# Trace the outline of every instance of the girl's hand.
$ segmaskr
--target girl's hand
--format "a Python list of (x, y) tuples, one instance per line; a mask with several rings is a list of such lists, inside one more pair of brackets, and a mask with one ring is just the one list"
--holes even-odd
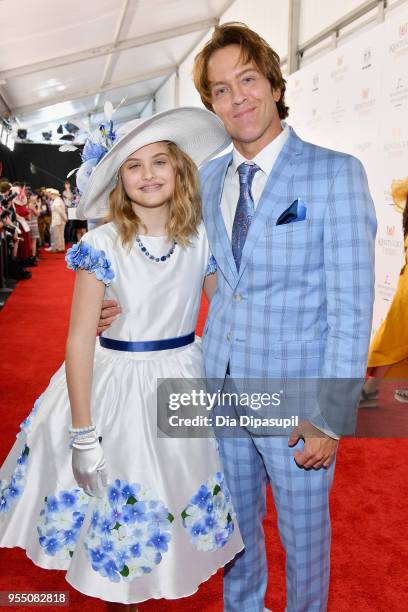
[(107, 485), (107, 470), (103, 451), (98, 438), (97, 433), (94, 431), (85, 436), (83, 435), (75, 439), (72, 444), (72, 467), (74, 476), (77, 483), (87, 494), (91, 496), (102, 497)]

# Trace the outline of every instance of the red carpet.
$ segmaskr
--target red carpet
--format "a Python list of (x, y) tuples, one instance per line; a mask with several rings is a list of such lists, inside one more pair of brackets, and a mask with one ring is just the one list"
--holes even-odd
[[(408, 541), (405, 520), (407, 514), (408, 482), (407, 475), (408, 441), (395, 439), (371, 440), (343, 440), (338, 456), (332, 499), (333, 534), (332, 557), (332, 575), (329, 606), (329, 612), (402, 612), (408, 609)], [(34, 401), (48, 383), (50, 377), (63, 360), (65, 339), (74, 274), (65, 269), (62, 255), (44, 254), (38, 268), (34, 268), (32, 280), (20, 282), (0, 314), (1, 360), (1, 416), (0, 463), (4, 460), (17, 432), (19, 424), (30, 411)], [(63, 572), (42, 570), (33, 565), (22, 550), (0, 549), (0, 591), (69, 591), (71, 611), (86, 612), (105, 610), (105, 604), (99, 600), (86, 597), (72, 589), (65, 581)], [(140, 605), (141, 612), (222, 612), (222, 591), (221, 576), (217, 575), (201, 587), (195, 596), (178, 602), (158, 601)], [(284, 610), (284, 559), (277, 535), (273, 505), (269, 497), (269, 511), (265, 524), (270, 572), (266, 605), (276, 612)], [(199, 327), (200, 333), (205, 317), (205, 305), (203, 305)], [(22, 610), (39, 610), (35, 607), (21, 607)], [(399, 409), (408, 411), (408, 406), (401, 405)]]

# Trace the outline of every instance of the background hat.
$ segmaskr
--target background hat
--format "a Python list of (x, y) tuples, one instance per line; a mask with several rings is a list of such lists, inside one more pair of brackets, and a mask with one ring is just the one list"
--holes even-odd
[(401, 213), (403, 212), (407, 202), (408, 190), (408, 176), (403, 179), (399, 180), (393, 180), (391, 186), (391, 194), (394, 204), (394, 209)]
[(57, 189), (53, 188), (47, 188), (45, 191), (50, 194), (59, 196), (60, 194), (60, 193)]
[(134, 152), (144, 146), (159, 141), (170, 141), (174, 143), (189, 156), (199, 166), (229, 146), (231, 140), (219, 118), (209, 111), (197, 107), (182, 107), (166, 111), (144, 119), (139, 119), (126, 123), (117, 130), (117, 140), (110, 149), (92, 170), (84, 192), (77, 207), (77, 218), (82, 219), (95, 219), (103, 217), (108, 211), (109, 205), (109, 194), (115, 185), (117, 172), (128, 157)]

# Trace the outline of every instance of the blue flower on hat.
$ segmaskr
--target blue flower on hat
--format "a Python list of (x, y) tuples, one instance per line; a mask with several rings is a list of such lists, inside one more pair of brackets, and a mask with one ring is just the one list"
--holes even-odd
[(97, 142), (93, 142), (92, 140), (88, 139), (85, 143), (81, 156), (83, 162), (87, 162), (89, 160), (96, 160), (97, 164), (107, 152), (108, 150), (106, 147)]

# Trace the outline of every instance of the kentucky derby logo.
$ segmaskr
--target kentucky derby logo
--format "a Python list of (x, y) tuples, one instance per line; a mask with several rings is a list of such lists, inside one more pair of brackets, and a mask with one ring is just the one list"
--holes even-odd
[(396, 79), (394, 88), (389, 92), (389, 96), (391, 104), (395, 107), (401, 107), (408, 104), (408, 90), (407, 83), (405, 83), (403, 77), (400, 76)]
[(334, 80), (338, 81), (343, 80), (345, 74), (349, 69), (349, 65), (344, 63), (344, 57), (343, 55), (339, 55), (336, 59), (336, 66), (334, 70), (330, 73), (330, 75)]
[(371, 61), (372, 53), (370, 48), (368, 48), (364, 51), (363, 56), (363, 63), (362, 68), (363, 70), (368, 68), (372, 66)]
[(309, 117), (307, 121), (307, 125), (314, 126), (318, 125), (321, 122), (322, 118), (321, 113), (320, 115), (318, 107), (312, 107), (310, 111), (310, 113)]
[(399, 239), (384, 237), (379, 236), (378, 241), (378, 245), (383, 248), (383, 253), (389, 255), (393, 255), (400, 251), (403, 246), (403, 241)]
[(395, 233), (395, 226), (387, 226), (387, 235), (389, 236), (393, 236)]
[(399, 28), (399, 34), (400, 38), (402, 38), (407, 35), (408, 31), (408, 22), (405, 23), (400, 25)]
[(399, 26), (398, 30), (399, 40), (395, 41), (390, 45), (389, 49), (391, 53), (395, 53), (397, 56), (401, 53), (405, 53), (408, 43), (408, 21)]
[(361, 90), (361, 102), (356, 104), (354, 108), (358, 112), (362, 112), (366, 113), (368, 111), (374, 106), (376, 101), (374, 98), (370, 97), (370, 90), (369, 88), (365, 88)]

